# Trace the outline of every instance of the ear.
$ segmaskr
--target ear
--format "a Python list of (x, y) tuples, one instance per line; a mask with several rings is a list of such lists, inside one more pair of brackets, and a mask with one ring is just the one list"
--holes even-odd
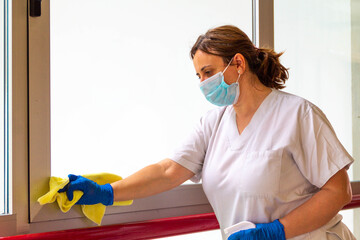
[(236, 64), (237, 70), (237, 71), (239, 74), (243, 74), (245, 72), (246, 68), (246, 63), (245, 59), (243, 55), (239, 53), (237, 53), (234, 57), (234, 64)]

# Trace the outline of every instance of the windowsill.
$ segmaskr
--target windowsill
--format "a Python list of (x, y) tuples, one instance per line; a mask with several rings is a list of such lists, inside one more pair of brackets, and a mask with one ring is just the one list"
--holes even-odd
[(7, 221), (9, 221), (13, 219), (16, 219), (16, 215), (12, 214), (0, 214), (0, 222)]
[(16, 234), (16, 215), (14, 214), (4, 215), (0, 214), (0, 236), (10, 236)]
[[(212, 212), (213, 211), (202, 189), (201, 184), (193, 184), (189, 185), (183, 185), (169, 191), (157, 195), (142, 199), (135, 200), (132, 206), (107, 207), (105, 215), (102, 222), (102, 225), (116, 224), (130, 222), (143, 221), (153, 219), (170, 217), (187, 215)], [(56, 203), (51, 204), (47, 204), (41, 207), (33, 219), (31, 219), (31, 232), (43, 232), (45, 223), (47, 229), (56, 230), (60, 230), (68, 228), (72, 228), (91, 227), (97, 225), (85, 218), (79, 206), (74, 206), (68, 213), (62, 213)]]

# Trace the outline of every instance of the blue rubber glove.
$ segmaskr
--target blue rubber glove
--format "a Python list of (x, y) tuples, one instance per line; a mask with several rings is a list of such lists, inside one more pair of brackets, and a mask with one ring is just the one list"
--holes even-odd
[(57, 192), (66, 192), (68, 198), (71, 202), (73, 198), (73, 193), (75, 190), (79, 190), (83, 192), (83, 195), (76, 204), (79, 205), (91, 205), (101, 203), (106, 206), (113, 204), (113, 189), (110, 184), (100, 185), (93, 181), (83, 177), (71, 174), (68, 175), (70, 182), (62, 189)]
[(285, 236), (284, 227), (279, 221), (280, 220), (276, 220), (270, 223), (260, 224), (256, 224), (256, 228), (252, 229), (244, 230), (234, 233), (233, 234), (229, 236), (228, 240), (265, 240), (263, 239), (270, 240), (286, 240)]

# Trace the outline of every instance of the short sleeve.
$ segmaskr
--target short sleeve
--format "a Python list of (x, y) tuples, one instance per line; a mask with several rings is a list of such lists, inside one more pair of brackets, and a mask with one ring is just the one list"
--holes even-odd
[(309, 103), (307, 111), (301, 116), (300, 114), (297, 129), (296, 147), (293, 153), (293, 157), (303, 175), (307, 178), (310, 183), (320, 188), (335, 174), (344, 167), (347, 168), (353, 163), (353, 159), (345, 149), (338, 139), (333, 128), (323, 112), (315, 106)]
[(206, 113), (195, 126), (193, 130), (177, 148), (172, 153), (169, 158), (186, 168), (193, 172), (196, 175), (190, 179), (194, 182), (199, 182), (201, 179), (203, 164), (211, 136), (222, 116), (226, 108), (216, 108)]
[(203, 129), (203, 119), (201, 119), (195, 126), (191, 133), (187, 136), (183, 142), (175, 149), (170, 158), (174, 161), (193, 172), (195, 175), (191, 180), (195, 182), (199, 182), (201, 178), (201, 172), (203, 164), (203, 160), (205, 156), (207, 145), (207, 143)]

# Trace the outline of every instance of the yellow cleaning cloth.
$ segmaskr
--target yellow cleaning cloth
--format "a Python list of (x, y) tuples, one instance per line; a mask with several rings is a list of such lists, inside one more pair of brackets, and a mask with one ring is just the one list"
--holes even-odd
[[(50, 188), (49, 192), (44, 195), (37, 200), (42, 205), (49, 203), (53, 203), (56, 199), (58, 204), (61, 211), (65, 213), (70, 210), (73, 205), (82, 197), (83, 193), (82, 191), (74, 191), (74, 196), (72, 201), (69, 201), (65, 192), (60, 193), (57, 191), (63, 188), (69, 183), (69, 179), (64, 179), (56, 177), (51, 177), (49, 182)], [(100, 203), (93, 205), (81, 205), (82, 210), (84, 214), (87, 218), (100, 225), (106, 209), (106, 206)], [(114, 174), (105, 173), (93, 174), (81, 175), (101, 185), (114, 182), (122, 179), (121, 177)], [(126, 201), (114, 202), (113, 206), (122, 206), (131, 205), (133, 202), (133, 200)]]

